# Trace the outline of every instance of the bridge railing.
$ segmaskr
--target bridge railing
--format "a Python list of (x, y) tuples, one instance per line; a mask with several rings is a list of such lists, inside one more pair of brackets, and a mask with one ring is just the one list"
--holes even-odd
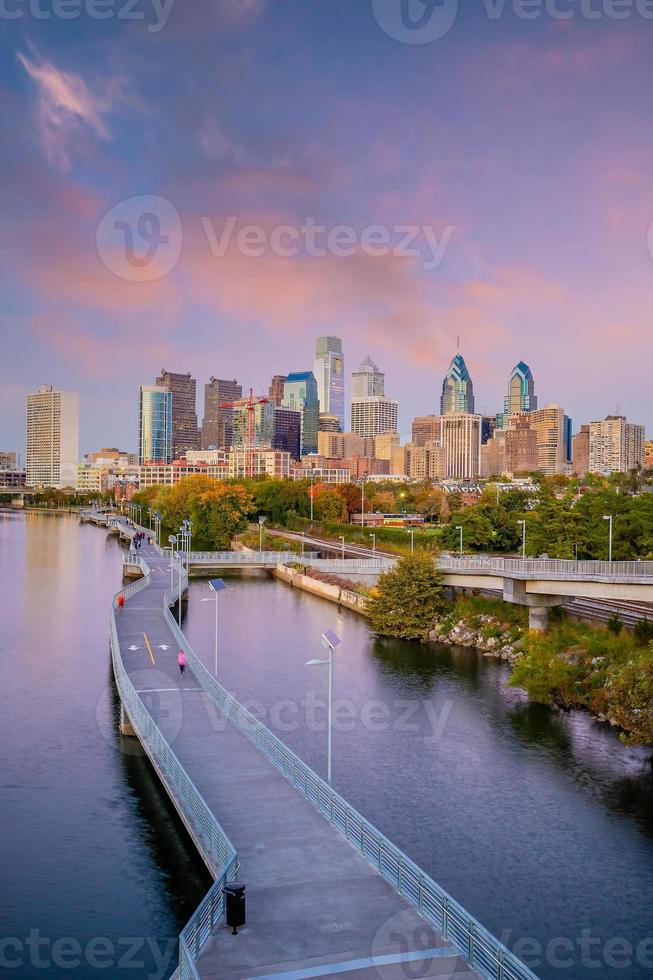
[(457, 557), (451, 556), (440, 556), (437, 560), (437, 567), (443, 571), (483, 573), (507, 575), (513, 578), (534, 578), (569, 580), (590, 580), (615, 582), (645, 581), (653, 579), (653, 561), (625, 561), (617, 562), (582, 560), (528, 559), (506, 558), (470, 555)]
[(122, 662), (115, 615), (120, 594), (128, 599), (148, 586), (150, 570), (145, 561), (138, 556), (144, 568), (145, 576), (114, 596), (110, 619), (110, 642), (114, 675), (121, 700), (133, 727), (169, 794), (177, 803), (179, 809), (216, 876), (213, 885), (181, 933), (179, 945), (179, 969), (181, 980), (200, 980), (195, 963), (215, 927), (224, 915), (224, 886), (237, 875), (238, 863), (236, 850), (162, 734), (134, 688)]
[(282, 773), (329, 822), (338, 829), (365, 859), (460, 951), (470, 965), (491, 980), (537, 980), (536, 976), (506, 947), (489, 932), (427, 874), (336, 792), (223, 688), (204, 666), (180, 629), (169, 608), (187, 586), (187, 579), (184, 574), (180, 583), (166, 593), (164, 604), (165, 618), (179, 645), (186, 652), (189, 664), (196, 678), (227, 717)]
[[(288, 563), (303, 560), (298, 552), (269, 551), (265, 552), (234, 552), (230, 551), (212, 552), (194, 552), (189, 553), (188, 558), (192, 564), (207, 564), (240, 566), (249, 564), (256, 565), (263, 563), (268, 564), (273, 567), (278, 563)], [(311, 553), (312, 557), (317, 557), (317, 553)]]
[(296, 559), (307, 565), (328, 573), (343, 573), (348, 571), (354, 573), (366, 573), (377, 574), (394, 568), (396, 563), (395, 559), (389, 558), (373, 558), (367, 559), (363, 558), (349, 559), (329, 559), (305, 557)]

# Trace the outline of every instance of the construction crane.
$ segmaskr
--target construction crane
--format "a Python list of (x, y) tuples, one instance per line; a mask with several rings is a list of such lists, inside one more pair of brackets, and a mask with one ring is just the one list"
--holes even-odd
[(244, 443), (245, 455), (245, 476), (250, 477), (254, 475), (255, 428), (255, 413), (257, 406), (268, 403), (270, 399), (264, 396), (255, 396), (251, 387), (247, 398), (230, 402), (220, 403), (219, 408), (224, 409), (245, 408), (247, 414), (246, 443)]

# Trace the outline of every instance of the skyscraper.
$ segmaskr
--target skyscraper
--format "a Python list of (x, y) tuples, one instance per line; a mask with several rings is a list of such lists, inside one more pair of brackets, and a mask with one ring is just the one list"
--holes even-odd
[(218, 379), (212, 376), (209, 383), (205, 384), (204, 416), (202, 424), (201, 441), (201, 449), (220, 448), (229, 448), (232, 444), (232, 418), (233, 410), (229, 408), (220, 408), (221, 404), (238, 400), (242, 398), (242, 387), (235, 379), (231, 380)]
[(536, 409), (528, 414), (528, 419), (530, 426), (537, 434), (538, 458), (538, 470), (547, 475), (564, 473), (567, 456), (565, 433), (565, 415), (563, 409), (556, 405), (551, 405)]
[(354, 399), (384, 395), (384, 381), (385, 375), (379, 369), (372, 359), (368, 355), (359, 366), (356, 372), (352, 373), (352, 391), (351, 396), (353, 401)]
[(481, 447), (481, 432), (482, 416), (466, 412), (444, 414), (441, 421), (441, 444), (445, 450), (445, 457), (444, 466), (447, 477), (458, 479), (472, 479), (478, 477), (481, 471), (480, 463)]
[(51, 386), (44, 385), (27, 397), (27, 436), (26, 479), (27, 485), (60, 488), (77, 486), (77, 467), (79, 459), (79, 396), (75, 393), (58, 391)]
[(141, 386), (140, 391), (139, 436), (139, 465), (156, 463), (165, 464), (171, 463), (173, 458), (172, 424), (173, 394), (169, 389), (161, 386)]
[(504, 401), (504, 414), (508, 416), (522, 412), (530, 412), (537, 408), (537, 399), (534, 388), (534, 380), (529, 366), (521, 360), (513, 369), (509, 378), (508, 393)]
[(345, 429), (344, 365), (341, 338), (334, 336), (317, 337), (315, 350), (314, 373), (318, 388), (318, 395), (321, 413), (337, 416), (339, 420), (341, 431)]
[(320, 406), (316, 379), (312, 371), (290, 373), (284, 385), (284, 396), (282, 406), (301, 413), (301, 455), (317, 453)]
[(289, 452), (293, 459), (298, 460), (301, 454), (301, 413), (282, 406), (273, 405), (274, 419), (273, 449)]
[(463, 357), (458, 352), (452, 360), (443, 382), (441, 400), (441, 416), (460, 413), (474, 413), (474, 401), (473, 384)]
[(281, 406), (284, 394), (284, 387), (287, 377), (283, 375), (274, 375), (269, 388), (268, 396), (271, 402), (276, 406)]
[(232, 424), (233, 428), (233, 440), (232, 444), (234, 448), (241, 448), (248, 445), (250, 421), (253, 417), (253, 440), (251, 448), (262, 449), (273, 449), (274, 423), (274, 405), (269, 401), (256, 404), (250, 409), (245, 405), (236, 406), (233, 410)]
[(590, 423), (589, 431), (589, 471), (595, 473), (626, 472), (644, 464), (644, 426), (630, 423), (622, 416), (609, 416), (603, 420)]
[(189, 373), (185, 374), (169, 372), (162, 368), (160, 377), (156, 379), (155, 385), (168, 389), (172, 394), (172, 449), (174, 458), (179, 458), (185, 454), (187, 450), (195, 450), (200, 448), (200, 436), (196, 411), (196, 381)]

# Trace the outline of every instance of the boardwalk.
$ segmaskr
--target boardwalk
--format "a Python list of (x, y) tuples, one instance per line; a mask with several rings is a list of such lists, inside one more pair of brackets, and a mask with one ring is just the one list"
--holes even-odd
[(150, 568), (149, 584), (131, 597), (115, 615), (122, 664), (141, 701), (238, 852), (239, 878), (247, 883), (247, 925), (236, 938), (220, 923), (205, 943), (194, 967), (201, 978), (284, 977), (302, 980), (309, 977), (388, 978), (431, 976), (476, 978), (484, 975), (526, 978), (533, 977), (520, 963), (503, 966), (505, 950), (499, 949), (500, 968), (477, 974), (458, 951), (463, 943), (445, 939), (385, 879), (226, 716), (206, 690), (207, 680), (188, 669), (182, 681), (176, 663), (179, 644), (164, 613), (164, 596), (170, 585), (169, 559), (145, 544), (140, 553)]

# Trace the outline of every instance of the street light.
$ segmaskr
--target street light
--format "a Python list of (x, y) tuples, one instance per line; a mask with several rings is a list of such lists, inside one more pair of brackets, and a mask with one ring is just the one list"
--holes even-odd
[(462, 555), (463, 551), (463, 526), (458, 525), (454, 528), (459, 531), (460, 537), (459, 550), (459, 554)]
[(613, 515), (604, 515), (603, 518), (604, 520), (609, 522), (609, 546), (608, 561), (612, 563), (612, 552), (613, 530)]
[(518, 525), (522, 527), (522, 560), (525, 560), (526, 556), (526, 520), (518, 520)]
[(373, 557), (375, 556), (376, 548), (376, 533), (371, 533), (370, 537), (372, 538), (372, 551)]
[(345, 540), (344, 536), (340, 535), (339, 538), (341, 542), (342, 559), (344, 560), (345, 558)]
[(174, 535), (169, 535), (168, 539), (171, 546), (171, 561), (170, 565), (171, 575), (171, 581), (170, 588), (172, 592), (174, 585), (174, 561), (175, 551), (174, 547), (177, 540), (177, 537)]
[(408, 530), (410, 534), (411, 538), (411, 554), (415, 553), (414, 552), (414, 527), (410, 527)]
[(328, 729), (327, 734), (327, 783), (331, 785), (332, 761), (332, 703), (333, 681), (333, 653), (335, 649), (342, 642), (335, 632), (331, 630), (327, 630), (322, 635), (321, 640), (323, 647), (328, 650), (328, 660), (313, 659), (306, 662), (306, 666), (319, 665), (324, 665), (328, 666), (328, 714), (327, 725)]
[(258, 520), (259, 522), (259, 552), (263, 552), (263, 526), (266, 520), (266, 516), (259, 516)]
[(305, 544), (305, 533), (303, 530), (301, 533), (301, 554), (302, 558), (304, 556)]
[(218, 601), (219, 593), (226, 589), (226, 584), (221, 578), (209, 580), (209, 587), (214, 594), (214, 598), (208, 597), (201, 600), (204, 602), (213, 601), (215, 606), (215, 660), (214, 673), (217, 680), (218, 662)]
[(313, 499), (314, 479), (314, 473), (311, 468), (310, 479), (311, 483), (310, 492), (310, 516), (311, 526), (313, 525), (314, 515), (314, 503)]
[(365, 485), (365, 481), (368, 473), (364, 473), (362, 477), (361, 484), (361, 527), (364, 527), (365, 507), (365, 499), (364, 495)]

